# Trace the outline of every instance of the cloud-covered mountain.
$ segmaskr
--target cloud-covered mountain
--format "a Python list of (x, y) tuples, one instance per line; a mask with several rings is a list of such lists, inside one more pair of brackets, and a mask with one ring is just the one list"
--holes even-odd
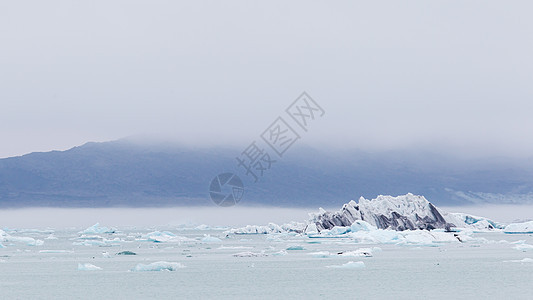
[(266, 170), (256, 183), (238, 163), (236, 159), (244, 149), (218, 148), (195, 148), (163, 143), (138, 143), (128, 139), (103, 143), (90, 143), (64, 151), (37, 153), (0, 160), (0, 207), (40, 206), (81, 206), (85, 207), (122, 206), (214, 205), (209, 198), (210, 181), (220, 173), (229, 172), (237, 174), (244, 181), (245, 193), (240, 205), (317, 206), (334, 207), (361, 196), (371, 199), (381, 194), (397, 195), (411, 193), (423, 195), (438, 206), (486, 202), (496, 203), (516, 203), (533, 202), (533, 165), (531, 160), (516, 161), (503, 159), (463, 160), (426, 153), (399, 152), (367, 153), (360, 151), (324, 151), (303, 147), (291, 149), (283, 158), (276, 157), (270, 169)]

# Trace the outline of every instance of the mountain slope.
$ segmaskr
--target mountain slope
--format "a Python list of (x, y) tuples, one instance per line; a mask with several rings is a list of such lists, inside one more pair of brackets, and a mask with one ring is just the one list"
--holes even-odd
[(403, 194), (412, 193), (424, 195), (438, 205), (470, 204), (474, 201), (492, 200), (511, 202), (518, 200), (524, 202), (533, 200), (533, 167), (527, 162), (501, 161), (461, 161), (431, 154), (398, 152), (371, 154), (359, 151), (325, 152), (305, 147), (291, 149), (283, 158), (279, 158), (256, 184), (237, 163), (236, 158), (243, 149), (216, 148), (202, 149), (169, 144), (142, 144), (126, 140), (103, 143), (90, 143), (65, 151), (34, 153), (19, 157), (0, 159), (0, 207), (38, 206), (80, 206), (84, 207), (123, 206), (214, 205), (208, 198), (209, 182), (217, 175), (224, 172), (234, 172), (244, 181), (245, 193), (241, 205), (318, 206), (333, 207), (360, 196), (371, 198), (381, 194)]

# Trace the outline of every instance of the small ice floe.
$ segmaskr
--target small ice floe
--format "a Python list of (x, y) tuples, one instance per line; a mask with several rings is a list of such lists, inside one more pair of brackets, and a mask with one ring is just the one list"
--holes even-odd
[(197, 230), (209, 230), (211, 229), (210, 226), (209, 226), (205, 224), (200, 224), (202, 225), (198, 225), (198, 226), (194, 228)]
[(109, 228), (102, 226), (99, 225), (99, 223), (94, 224), (94, 225), (89, 227), (84, 230), (79, 232), (79, 234), (94, 234), (115, 233), (116, 231), (115, 229)]
[(255, 247), (247, 246), (221, 246), (216, 249), (223, 250), (233, 250), (248, 249), (252, 249)]
[(3, 239), (8, 242), (14, 242), (25, 243), (29, 246), (40, 246), (44, 244), (44, 241), (42, 240), (36, 239), (29, 237), (19, 237), (8, 235), (6, 235)]
[(122, 255), (129, 256), (138, 255), (134, 252), (130, 251), (122, 251), (115, 254), (118, 255)]
[(205, 236), (201, 239), (201, 242), (206, 243), (222, 243), (222, 240), (218, 238), (210, 236), (208, 233), (207, 235), (203, 235)]
[(347, 251), (339, 252), (336, 254), (340, 256), (357, 257), (372, 257), (373, 255), (372, 249), (368, 248), (362, 248), (352, 251)]
[(325, 251), (318, 251), (320, 252), (307, 253), (310, 255), (315, 258), (329, 258), (334, 256), (336, 255), (329, 253), (331, 252)]
[(259, 253), (257, 252), (252, 252), (248, 251), (246, 252), (242, 252), (234, 254), (232, 255), (235, 257), (260, 257), (269, 256), (263, 251)]
[(508, 260), (503, 262), (523, 263), (533, 263), (533, 259), (531, 258), (523, 258), (525, 259), (517, 260)]
[(381, 248), (375, 247), (373, 248), (361, 248), (356, 250), (348, 251), (343, 251), (335, 253), (331, 253), (327, 251), (322, 251), (310, 253), (308, 254), (316, 258), (321, 258), (342, 257), (372, 257), (373, 255), (373, 249), (376, 248), (375, 252), (376, 251), (381, 251)]
[(102, 257), (107, 258), (111, 258), (111, 254), (110, 256), (109, 252), (105, 251), (103, 252), (102, 253)]
[(47, 237), (46, 236), (45, 240), (56, 240), (58, 239), (53, 233), (51, 234)]
[(266, 226), (262, 225), (248, 225), (244, 227), (240, 228), (234, 228), (227, 231), (226, 234), (263, 234), (280, 233), (284, 232), (284, 231), (281, 226), (278, 225), (274, 223), (270, 223)]
[(101, 270), (103, 269), (99, 267), (89, 263), (78, 263), (78, 270), (83, 271), (92, 271)]
[(0, 263), (5, 263), (8, 261), (1, 259), (0, 258)]
[(171, 242), (175, 242), (179, 243), (184, 242), (197, 242), (196, 240), (189, 238), (181, 236), (178, 236), (171, 232), (167, 231), (155, 231), (145, 234), (147, 235), (143, 235), (141, 241), (148, 241), (158, 243)]
[(533, 251), (533, 245), (528, 244), (524, 243), (522, 244), (518, 244), (512, 248), (519, 251), (527, 252), (525, 251)]
[(1, 242), (0, 245), (0, 250), (2, 248), (6, 248)]
[(360, 261), (351, 261), (341, 265), (336, 265), (326, 266), (327, 268), (331, 268), (348, 269), (355, 269), (364, 268), (365, 266), (364, 262)]
[(518, 223), (514, 223), (507, 225), (504, 229), (504, 233), (509, 234), (528, 234), (533, 233), (533, 221), (529, 221), (529, 222)]
[(274, 256), (284, 256), (288, 254), (289, 253), (285, 250), (280, 250), (280, 251), (272, 253), (271, 255)]
[(299, 245), (294, 245), (296, 246), (291, 246), (286, 249), (287, 250), (291, 251), (296, 250), (305, 250), (305, 248), (304, 247)]
[(130, 270), (134, 272), (149, 271), (178, 271), (176, 270), (186, 267), (180, 263), (176, 262), (175, 262), (158, 261), (153, 263), (147, 264), (139, 264), (132, 269)]
[(63, 253), (73, 253), (73, 251), (67, 250), (40, 250), (39, 253), (50, 253), (54, 254)]
[(107, 239), (98, 235), (82, 235), (74, 240), (78, 240), (72, 244), (78, 246), (94, 246), (105, 247), (118, 246), (125, 241), (117, 237), (113, 239)]

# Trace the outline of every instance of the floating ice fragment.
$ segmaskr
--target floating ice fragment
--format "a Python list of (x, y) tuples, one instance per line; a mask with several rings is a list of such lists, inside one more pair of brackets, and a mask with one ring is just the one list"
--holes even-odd
[(327, 266), (325, 267), (332, 268), (349, 269), (353, 269), (364, 268), (365, 266), (364, 262), (360, 261), (351, 261), (341, 265), (335, 265)]
[(89, 263), (78, 263), (78, 270), (83, 271), (92, 271), (101, 270), (103, 269), (99, 267)]
[(194, 228), (197, 230), (210, 230), (210, 226), (209, 226), (205, 224), (202, 224)]
[(525, 252), (528, 251), (533, 251), (533, 245), (525, 244), (526, 243), (522, 244), (518, 244), (514, 247), (512, 248), (514, 249)]
[(223, 250), (227, 250), (244, 249), (252, 249), (255, 247), (245, 246), (221, 246), (217, 249)]
[(342, 256), (357, 257), (371, 257), (373, 256), (372, 249), (368, 248), (362, 248), (352, 251), (339, 252), (338, 255)]
[(329, 258), (333, 256), (330, 252), (326, 251), (318, 251), (320, 252), (316, 252), (308, 253), (308, 254), (315, 258)]
[(504, 230), (504, 233), (511, 234), (528, 234), (533, 233), (533, 221), (529, 221), (531, 222), (517, 223), (513, 223), (506, 226)]
[(200, 240), (204, 243), (222, 243), (222, 240), (218, 238), (214, 237), (211, 237), (208, 233), (207, 235), (203, 235), (205, 236)]
[(115, 231), (116, 230), (105, 227), (99, 225), (99, 223), (97, 223), (92, 226), (91, 226), (84, 230), (79, 232), (81, 234), (94, 234), (111, 233), (115, 233)]
[(268, 255), (263, 252), (265, 251), (263, 251), (259, 253), (255, 252), (251, 252), (247, 251), (248, 252), (242, 252), (234, 254), (232, 255), (235, 257), (263, 257)]
[(37, 240), (33, 238), (29, 237), (19, 237), (8, 235), (6, 235), (3, 239), (4, 241), (11, 242), (16, 242), (25, 243), (29, 246), (40, 246), (44, 244), (44, 241), (42, 240)]
[(168, 231), (154, 231), (156, 232), (151, 232), (143, 236), (143, 240), (148, 241), (159, 243), (166, 242), (196, 242), (196, 240), (181, 236), (178, 236)]
[(186, 267), (180, 263), (176, 262), (175, 262), (158, 261), (153, 263), (147, 264), (139, 264), (130, 271), (132, 271), (136, 272), (143, 271), (176, 271), (181, 268), (182, 268)]
[(531, 258), (525, 258), (521, 260), (511, 260), (505, 261), (503, 262), (508, 262), (523, 263), (533, 263), (533, 259)]
[(297, 245), (295, 246), (291, 246), (286, 249), (287, 250), (304, 250), (306, 249), (302, 246)]
[(115, 255), (124, 255), (128, 256), (137, 255), (135, 252), (129, 251), (121, 251), (123, 252), (119, 252)]
[(62, 253), (73, 253), (73, 251), (67, 250), (40, 250), (39, 253), (55, 253), (53, 254)]
[(273, 253), (270, 255), (277, 256), (284, 256), (288, 254), (289, 253), (285, 250), (280, 250), (280, 251)]

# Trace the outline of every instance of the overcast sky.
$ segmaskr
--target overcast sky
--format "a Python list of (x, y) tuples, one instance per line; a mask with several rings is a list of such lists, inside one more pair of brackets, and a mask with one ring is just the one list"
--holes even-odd
[(323, 147), (348, 147), (376, 150), (420, 148), (464, 154), (533, 156), (533, 19), (533, 4), (528, 1), (236, 1), (0, 1), (0, 157), (67, 148), (89, 141), (106, 141), (134, 135), (156, 135), (188, 143), (205, 145), (228, 144), (247, 147), (305, 89), (327, 112), (303, 137), (306, 143)]

